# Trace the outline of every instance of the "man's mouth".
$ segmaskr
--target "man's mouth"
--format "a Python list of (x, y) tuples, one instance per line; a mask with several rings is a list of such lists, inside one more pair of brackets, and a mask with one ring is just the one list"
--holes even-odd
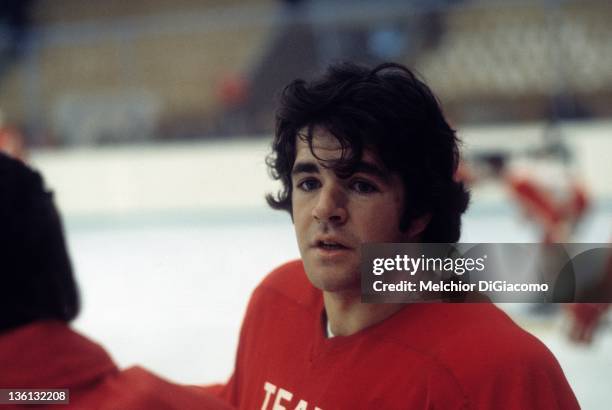
[(318, 240), (316, 244), (317, 247), (326, 250), (338, 250), (349, 249), (349, 248), (337, 242), (331, 241)]

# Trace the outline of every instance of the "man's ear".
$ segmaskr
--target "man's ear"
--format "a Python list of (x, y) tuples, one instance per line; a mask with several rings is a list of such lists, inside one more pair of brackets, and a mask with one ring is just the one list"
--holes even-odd
[(409, 227), (406, 231), (406, 234), (409, 239), (413, 239), (418, 238), (427, 227), (430, 221), (432, 216), (430, 213), (427, 213), (413, 220), (412, 220)]

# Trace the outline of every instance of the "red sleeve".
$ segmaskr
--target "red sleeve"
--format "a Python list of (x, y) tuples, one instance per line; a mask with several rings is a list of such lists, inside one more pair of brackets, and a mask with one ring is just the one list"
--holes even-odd
[(221, 397), (221, 394), (226, 385), (219, 383), (217, 384), (208, 385), (200, 386), (201, 385), (188, 386), (190, 387), (197, 391), (216, 397)]
[(225, 410), (232, 409), (226, 403), (206, 393), (202, 389), (170, 383), (150, 372), (138, 367), (133, 367), (126, 370), (104, 378), (97, 383), (89, 386), (85, 389), (71, 389), (70, 408), (99, 409), (155, 409), (159, 410), (182, 409)]

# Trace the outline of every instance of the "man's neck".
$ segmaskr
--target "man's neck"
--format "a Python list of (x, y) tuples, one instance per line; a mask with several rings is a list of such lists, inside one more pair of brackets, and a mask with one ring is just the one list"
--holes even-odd
[(383, 321), (401, 309), (405, 305), (399, 304), (369, 304), (361, 303), (361, 297), (359, 291), (333, 292), (328, 292), (324, 291), (323, 295), (325, 308), (328, 322), (332, 331), (335, 336), (347, 336), (358, 332), (363, 329)]

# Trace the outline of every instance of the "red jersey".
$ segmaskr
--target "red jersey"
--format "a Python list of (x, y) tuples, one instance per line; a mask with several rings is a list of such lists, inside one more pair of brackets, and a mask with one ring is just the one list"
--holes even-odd
[(540, 341), (517, 326), (507, 315), (491, 304), (410, 304), (384, 321), (351, 335), (326, 338), (322, 293), (313, 287), (307, 279), (301, 261), (294, 261), (275, 270), (254, 291), (242, 326), (234, 373), (220, 395), (241, 409), (333, 410), (341, 409), (578, 409), (579, 405), (556, 359)]

